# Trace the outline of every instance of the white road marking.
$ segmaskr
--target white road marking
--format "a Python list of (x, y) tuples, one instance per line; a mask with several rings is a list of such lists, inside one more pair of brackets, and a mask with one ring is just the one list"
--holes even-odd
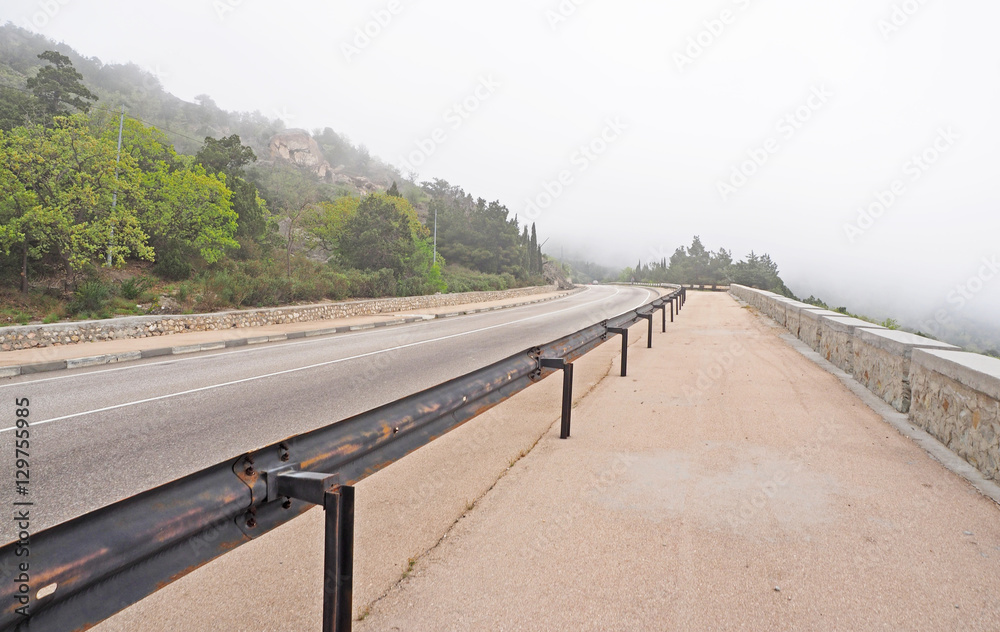
[[(468, 331), (402, 345), (329, 361), (222, 383), (134, 401), (48, 419), (32, 423), (32, 428), (55, 422), (147, 403), (264, 379), (336, 364), (389, 352), (423, 345), (469, 335), (570, 311), (612, 298), (619, 293), (620, 289), (616, 288), (614, 293), (610, 296), (553, 312), (528, 317), (521, 319)], [(14, 430), (14, 427), (0, 429), (0, 433)], [(647, 299), (650, 293), (647, 289)], [(645, 300), (638, 305), (645, 304)]]
[[(172, 356), (167, 360), (138, 364), (131, 364), (124, 366), (87, 372), (49, 377), (26, 381), (0, 384), (0, 389), (28, 384), (35, 384), (73, 378), (80, 378), (109, 373), (184, 362), (200, 361), (245, 353), (261, 352), (283, 347), (295, 346), (305, 344), (315, 344), (326, 341), (340, 341), (384, 333), (380, 330), (336, 334), (333, 338), (323, 337), (250, 347), (245, 349), (237, 348), (221, 353), (203, 355), (199, 354), (186, 357)], [(436, 322), (447, 323), (455, 322), (449, 319), (435, 319), (430, 321), (418, 322), (393, 327), (392, 331), (398, 331)], [(507, 313), (539, 306), (541, 303), (507, 309)], [(572, 298), (576, 294), (573, 294), (550, 301), (546, 304), (553, 304)], [(471, 318), (493, 314), (493, 312), (483, 312), (466, 316), (463, 318)], [(585, 291), (590, 291), (591, 287), (586, 287)]]

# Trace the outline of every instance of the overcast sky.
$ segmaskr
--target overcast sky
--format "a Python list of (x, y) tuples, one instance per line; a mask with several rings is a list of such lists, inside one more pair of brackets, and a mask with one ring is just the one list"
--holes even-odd
[(547, 0), (543, 1), (395, 0), (279, 3), (260, 0), (177, 0), (139, 3), (109, 0), (3, 0), (0, 16), (108, 62), (134, 62), (158, 74), (166, 89), (187, 100), (206, 92), (225, 110), (258, 110), (306, 130), (329, 126), (420, 179), (443, 178), (477, 196), (500, 200), (521, 217), (535, 219), (547, 250), (621, 266), (666, 256), (697, 233), (708, 248), (727, 247), (738, 259), (751, 250), (771, 253), (792, 290), (871, 313), (912, 317), (942, 308), (985, 319), (1000, 313), (1000, 177), (1000, 42), (996, 35), (1000, 6), (995, 0), (813, 0), (672, 0)]

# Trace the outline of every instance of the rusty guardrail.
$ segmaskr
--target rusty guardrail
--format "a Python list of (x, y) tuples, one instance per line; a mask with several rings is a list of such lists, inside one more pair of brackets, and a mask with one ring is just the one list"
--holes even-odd
[[(349, 631), (351, 624), (351, 585), (353, 546), (353, 485), (558, 370), (564, 370), (561, 437), (569, 437), (572, 400), (572, 362), (619, 332), (623, 337), (622, 375), (626, 375), (628, 326), (648, 319), (651, 345), (653, 313), (662, 310), (664, 332), (668, 304), (672, 316), (683, 307), (686, 291), (682, 287), (645, 305), (546, 344), (526, 350), (478, 370), (372, 410), (237, 457), (76, 518), (30, 536), (30, 582), (10, 581), (0, 585), (0, 631), (85, 630), (229, 551), (283, 525), (315, 505), (325, 506), (327, 520), (326, 565), (324, 593), (324, 630)], [(18, 569), (18, 541), (0, 547), (0, 563)], [(17, 611), (29, 604), (29, 618)]]

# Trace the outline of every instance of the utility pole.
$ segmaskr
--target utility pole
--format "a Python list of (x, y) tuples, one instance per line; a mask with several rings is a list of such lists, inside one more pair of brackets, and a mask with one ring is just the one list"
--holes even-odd
[[(121, 111), (117, 150), (115, 176), (115, 189), (113, 193), (112, 205), (111, 209), (113, 214), (116, 207), (117, 197), (117, 187), (120, 158), (122, 143), (125, 108), (123, 103)], [(112, 263), (112, 253), (114, 234), (114, 226), (112, 225), (110, 229), (110, 235), (107, 256), (107, 267), (111, 267)]]
[(436, 265), (436, 249), (437, 227), (437, 207), (435, 203), (434, 218), (434, 228), (433, 251), (433, 260), (432, 265)]

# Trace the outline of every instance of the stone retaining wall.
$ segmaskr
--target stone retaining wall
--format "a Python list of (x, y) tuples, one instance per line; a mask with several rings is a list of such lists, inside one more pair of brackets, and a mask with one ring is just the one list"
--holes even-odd
[(760, 290), (734, 285), (730, 289), (731, 294), (781, 323), (801, 340), (853, 377), (897, 410), (909, 414), (909, 419), (968, 461), (987, 477), (1000, 481), (1000, 359), (960, 351), (957, 347), (905, 332), (893, 331), (837, 313), (794, 302)]
[(865, 329), (884, 329), (883, 327), (854, 318), (841, 315), (837, 317), (824, 315), (819, 318), (819, 353), (834, 365), (848, 373), (853, 373), (853, 343), (856, 333)]
[(910, 417), (914, 424), (921, 427), (982, 472), (987, 477), (1000, 482), (1000, 360), (983, 356), (967, 358), (976, 354), (952, 351), (916, 350), (911, 365), (910, 381), (913, 394)]
[(932, 348), (958, 350), (954, 345), (932, 340), (906, 332), (883, 329), (866, 329), (857, 333), (853, 340), (853, 376), (870, 390), (899, 411), (905, 413), (909, 412), (912, 400), (910, 379), (912, 351), (919, 348)]
[(795, 302), (791, 302), (786, 305), (785, 326), (794, 336), (799, 337), (802, 320), (802, 315), (804, 311), (808, 312), (815, 311), (816, 307), (803, 303)]
[(819, 352), (820, 348), (821, 328), (821, 319), (826, 316), (836, 316), (840, 315), (839, 313), (817, 308), (818, 309), (804, 309), (800, 310), (800, 327), (798, 337), (815, 351)]
[(103, 320), (21, 326), (0, 328), (0, 351), (4, 351), (118, 339), (141, 338), (196, 331), (204, 331), (334, 319), (355, 316), (368, 316), (384, 313), (494, 301), (557, 291), (556, 286), (540, 286), (502, 291), (477, 292), (377, 299), (189, 315), (167, 315), (126, 317)]

